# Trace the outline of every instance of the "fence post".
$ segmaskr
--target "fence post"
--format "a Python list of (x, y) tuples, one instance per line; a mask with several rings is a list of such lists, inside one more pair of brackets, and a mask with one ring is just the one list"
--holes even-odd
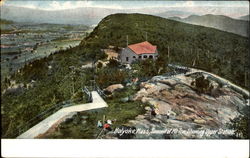
[(103, 115), (103, 126), (105, 123), (105, 115)]

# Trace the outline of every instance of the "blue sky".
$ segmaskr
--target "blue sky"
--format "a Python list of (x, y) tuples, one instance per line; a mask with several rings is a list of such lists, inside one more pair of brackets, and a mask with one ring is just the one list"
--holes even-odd
[(94, 1), (78, 0), (72, 1), (74, 0), (68, 1), (60, 0), (55, 1), (51, 0), (40, 1), (36, 0), (35, 1), (21, 0), (23, 1), (17, 0), (4, 0), (4, 5), (18, 6), (36, 9), (52, 10), (56, 10), (69, 9), (83, 7), (91, 7), (112, 8), (120, 9), (135, 8), (156, 7), (204, 7), (208, 6), (235, 7), (240, 7), (249, 8), (249, 2), (247, 1), (99, 1)]

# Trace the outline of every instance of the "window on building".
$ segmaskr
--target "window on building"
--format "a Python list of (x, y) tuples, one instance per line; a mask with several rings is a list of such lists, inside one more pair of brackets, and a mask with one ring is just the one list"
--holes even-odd
[(129, 61), (129, 57), (126, 57), (126, 61)]
[(144, 55), (143, 58), (147, 58), (147, 55)]
[(151, 59), (154, 57), (151, 55), (148, 57)]
[(139, 56), (139, 59), (143, 58), (141, 57), (143, 56)]
[(136, 58), (136, 56), (133, 56), (133, 58)]

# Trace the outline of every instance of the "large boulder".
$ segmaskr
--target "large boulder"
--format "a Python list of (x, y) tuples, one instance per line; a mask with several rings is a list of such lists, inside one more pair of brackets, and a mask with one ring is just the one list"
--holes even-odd
[[(211, 81), (212, 88), (210, 93), (206, 93), (206, 91), (199, 91), (192, 83), (196, 78), (183, 75), (175, 77), (169, 78), (158, 76), (146, 82), (140, 83), (140, 90), (134, 95), (134, 99), (150, 105), (150, 107), (147, 107), (144, 116), (136, 117), (135, 120), (130, 120), (129, 125), (134, 127), (152, 131), (153, 128), (160, 129), (174, 129), (197, 130), (216, 129), (225, 128), (232, 120), (240, 115), (240, 109), (242, 112), (247, 101), (241, 93), (235, 91), (229, 87), (221, 87), (217, 81)], [(197, 133), (178, 133), (167, 137), (170, 138), (221, 138), (223, 137), (217, 134), (205, 136)], [(159, 135), (149, 134), (151, 135), (140, 135), (136, 134), (135, 138), (160, 138)], [(157, 113), (156, 117), (152, 117), (150, 113), (152, 106)]]
[(123, 89), (125, 87), (121, 84), (116, 84), (108, 86), (105, 90), (106, 91), (110, 93), (113, 93), (114, 91)]

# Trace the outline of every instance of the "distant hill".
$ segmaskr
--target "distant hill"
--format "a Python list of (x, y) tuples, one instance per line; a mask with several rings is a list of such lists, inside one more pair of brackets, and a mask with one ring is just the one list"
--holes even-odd
[[(1, 7), (1, 18), (2, 18), (19, 22), (24, 22), (43, 23), (64, 24), (78, 24), (91, 25), (95, 25), (103, 18), (108, 15), (122, 12), (125, 13), (136, 13), (136, 12), (148, 14), (158, 14), (158, 13), (166, 11), (166, 8), (161, 7), (156, 9), (154, 8), (131, 9), (117, 9), (105, 8), (87, 7), (83, 7), (72, 9), (49, 11), (37, 9), (33, 9), (21, 7), (8, 6), (5, 6)], [(171, 14), (172, 16), (175, 14)]]
[(249, 14), (244, 16), (239, 17), (240, 20), (244, 20), (249, 21), (249, 17), (250, 15)]
[[(94, 69), (81, 70), (81, 66), (90, 61), (97, 60), (103, 57), (104, 53), (101, 49), (106, 48), (110, 45), (118, 47), (126, 47), (126, 37), (128, 34), (129, 44), (145, 41), (145, 34), (147, 31), (147, 40), (158, 47), (160, 61), (164, 64), (173, 63), (194, 67), (212, 72), (232, 81), (237, 84), (243, 87), (245, 86), (244, 81), (245, 73), (248, 69), (249, 65), (249, 39), (245, 37), (211, 28), (188, 24), (155, 16), (140, 14), (114, 14), (104, 18), (86, 38), (82, 40), (78, 47), (60, 51), (46, 58), (37, 60), (21, 69), (16, 75), (11, 76), (10, 80), (6, 80), (1, 85), (2, 91), (11, 85), (9, 81), (17, 81), (15, 83), (34, 84), (30, 81), (35, 80), (34, 87), (23, 91), (20, 95), (6, 93), (1, 99), (3, 121), (2, 122), (2, 137), (7, 138), (13, 138), (18, 131), (18, 127), (37, 115), (59, 103), (67, 100), (83, 98), (80, 94), (82, 94), (81, 85), (91, 85), (91, 80), (95, 79)], [(112, 68), (107, 71), (96, 71), (98, 77), (104, 76), (102, 81), (106, 83), (110, 77), (114, 83), (122, 83), (117, 81), (112, 79), (128, 78), (121, 74), (119, 68), (117, 71)], [(123, 115), (120, 109), (122, 102), (118, 99), (113, 99), (120, 102), (113, 102), (109, 107), (115, 111), (111, 114), (119, 112)], [(72, 94), (72, 89), (78, 90), (77, 96)], [(71, 67), (79, 68), (73, 73)], [(106, 79), (104, 74), (112, 75)], [(128, 101), (129, 109), (131, 109), (131, 103)], [(168, 47), (170, 54), (170, 58), (168, 58)], [(180, 90), (184, 87), (177, 86)], [(109, 112), (104, 115), (109, 116)], [(77, 127), (76, 131), (81, 131)], [(117, 111), (115, 107), (120, 108)], [(113, 74), (117, 74), (115, 78)], [(130, 94), (126, 92), (126, 96)], [(78, 138), (86, 138), (81, 136)], [(128, 118), (131, 119), (131, 114)]]
[(8, 33), (12, 31), (13, 31), (13, 29), (12, 25), (15, 24), (17, 24), (13, 21), (4, 19), (0, 19), (0, 30), (1, 34)]
[(0, 24), (13, 24), (14, 22), (10, 20), (2, 19), (0, 19)]
[(248, 37), (249, 35), (249, 24), (247, 21), (234, 19), (226, 16), (220, 15), (214, 15), (208, 14), (206, 15), (200, 16), (196, 15), (192, 15), (186, 18), (182, 18), (170, 17), (168, 18), (170, 19), (182, 22), (198, 25), (215, 28), (221, 30), (237, 34), (243, 36)]
[(180, 11), (176, 11), (172, 10), (173, 11), (166, 11), (155, 15), (158, 16), (165, 18), (172, 17), (184, 18), (191, 15), (195, 15), (195, 13), (193, 12)]
[(88, 25), (97, 24), (101, 19), (104, 16), (112, 13), (111, 10), (106, 10), (104, 9), (100, 10), (93, 8), (83, 8), (71, 9), (60, 11), (50, 11), (31, 9), (27, 8), (8, 6), (4, 6), (6, 7), (1, 7), (1, 17), (5, 19), (11, 20), (19, 22), (24, 22), (43, 23), (64, 24), (84, 24)]

